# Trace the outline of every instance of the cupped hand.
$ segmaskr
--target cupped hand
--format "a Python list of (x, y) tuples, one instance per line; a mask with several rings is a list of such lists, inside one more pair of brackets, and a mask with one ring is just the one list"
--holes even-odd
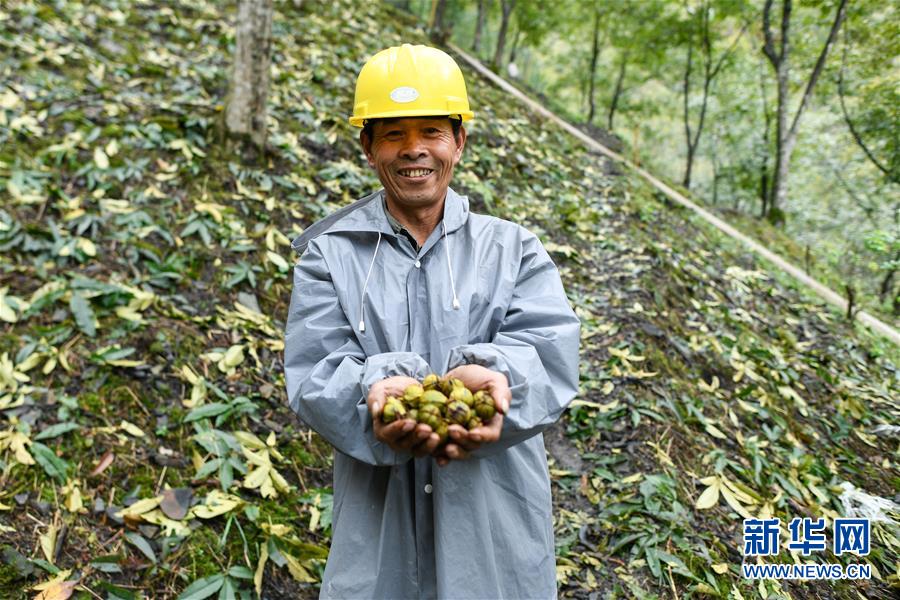
[(407, 386), (420, 383), (411, 377), (401, 376), (395, 376), (381, 380), (370, 387), (367, 402), (368, 408), (373, 420), (373, 428), (376, 439), (386, 444), (396, 452), (408, 452), (417, 457), (425, 456), (434, 452), (440, 440), (439, 436), (431, 430), (429, 426), (417, 423), (411, 419), (400, 419), (388, 424), (384, 423), (381, 418), (381, 413), (388, 396), (402, 397)]
[(494, 399), (497, 412), (490, 420), (469, 431), (459, 425), (451, 425), (448, 429), (450, 441), (435, 454), (435, 458), (440, 466), (448, 464), (450, 460), (461, 460), (469, 458), (470, 453), (478, 449), (483, 445), (499, 440), (502, 429), (503, 415), (508, 412), (511, 399), (511, 393), (506, 375), (478, 365), (463, 365), (448, 372), (446, 376), (459, 379), (473, 392), (481, 390), (488, 391)]

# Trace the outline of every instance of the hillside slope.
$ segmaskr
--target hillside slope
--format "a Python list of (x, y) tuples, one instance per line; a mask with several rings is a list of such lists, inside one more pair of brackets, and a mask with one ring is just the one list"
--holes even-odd
[[(201, 596), (260, 587), (267, 598), (315, 596), (327, 552), (331, 519), (330, 447), (300, 424), (287, 407), (281, 363), (283, 328), (290, 294), (291, 238), (320, 217), (377, 187), (346, 121), (357, 71), (366, 57), (388, 45), (426, 40), (408, 19), (383, 6), (352, 2), (276, 2), (269, 152), (264, 165), (242, 166), (217, 133), (233, 42), (233, 11), (223, 14), (217, 2), (101, 2), (79, 4), (4, 3), (0, 13), (0, 432), (0, 597), (28, 597), (35, 583), (76, 581), (103, 598)], [(583, 323), (582, 392), (560, 424), (546, 434), (554, 484), (559, 592), (565, 597), (648, 597), (692, 595), (891, 598), (898, 581), (900, 538), (897, 510), (872, 527), (872, 581), (757, 583), (741, 578), (742, 520), (746, 515), (790, 518), (845, 515), (848, 488), (900, 502), (896, 349), (859, 336), (848, 324), (772, 276), (734, 244), (656, 197), (636, 179), (605, 177), (598, 158), (467, 71), (475, 118), (453, 187), (470, 196), (474, 210), (512, 219), (539, 234), (560, 268), (570, 298)], [(822, 551), (802, 560), (850, 563), (858, 559)], [(774, 561), (801, 560), (785, 551)]]

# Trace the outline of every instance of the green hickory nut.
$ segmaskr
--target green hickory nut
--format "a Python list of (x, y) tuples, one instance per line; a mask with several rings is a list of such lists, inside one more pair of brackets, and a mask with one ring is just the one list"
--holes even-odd
[(421, 399), (421, 404), (426, 405), (431, 404), (442, 408), (447, 402), (447, 397), (439, 391), (435, 390), (428, 390), (423, 393)]
[(470, 408), (465, 403), (455, 400), (448, 404), (447, 409), (447, 418), (452, 423), (464, 426), (465, 427), (473, 413)]
[(405, 388), (403, 399), (409, 406), (418, 406), (424, 393), (424, 390), (422, 386), (418, 384), (413, 384)]
[(434, 432), (437, 433), (440, 439), (440, 443), (444, 443), (448, 438), (449, 434), (448, 425), (445, 421), (441, 420), (437, 425), (437, 427), (433, 427)]
[(439, 381), (438, 385), (438, 389), (446, 395), (449, 395), (455, 387), (453, 383), (455, 381), (459, 381), (458, 379), (452, 378), (444, 378)]
[(381, 418), (384, 423), (391, 423), (399, 419), (405, 418), (407, 413), (406, 409), (401, 402), (396, 397), (389, 396), (382, 410)]
[(496, 413), (495, 403), (493, 397), (489, 394), (483, 391), (480, 391), (475, 393), (475, 403), (474, 408), (477, 415), (484, 421), (490, 420)]
[(433, 404), (425, 404), (418, 409), (417, 418), (418, 422), (428, 425), (432, 430), (436, 430), (437, 426), (442, 420), (440, 408)]
[(436, 389), (439, 383), (440, 379), (438, 375), (434, 373), (431, 373), (424, 378), (422, 382), (422, 387), (426, 390), (432, 390)]
[(474, 396), (471, 391), (464, 387), (457, 387), (452, 390), (450, 394), (450, 399), (454, 401), (458, 401), (463, 403), (470, 408), (474, 406)]

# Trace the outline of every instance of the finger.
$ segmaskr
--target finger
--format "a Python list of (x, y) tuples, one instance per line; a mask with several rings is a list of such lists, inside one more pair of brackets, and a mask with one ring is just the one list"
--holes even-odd
[(463, 460), (469, 458), (469, 453), (462, 448), (458, 445), (453, 443), (449, 443), (445, 448), (446, 456), (453, 460)]
[(481, 444), (479, 440), (472, 439), (469, 431), (458, 425), (452, 425), (448, 428), (450, 437), (456, 445), (461, 446), (466, 452), (471, 452), (480, 448)]
[(451, 424), (448, 428), (448, 434), (454, 441), (458, 442), (462, 440), (466, 440), (468, 436), (468, 431), (463, 427), (459, 425), (455, 424)]
[(374, 422), (374, 429), (376, 438), (391, 445), (395, 445), (398, 439), (412, 431), (415, 427), (415, 422), (409, 419), (404, 419), (393, 422), (389, 424), (384, 424), (379, 419)]
[(367, 402), (370, 413), (374, 419), (380, 418), (385, 398), (383, 391), (379, 388), (373, 388), (370, 390)]
[(369, 411), (373, 419), (380, 420), (382, 406), (380, 401), (376, 399), (371, 399), (368, 401)]
[(414, 453), (417, 451), (417, 447), (429, 439), (432, 434), (432, 430), (429, 426), (422, 424), (416, 424), (413, 432), (411, 433), (412, 439), (409, 450)]
[(396, 438), (393, 444), (394, 449), (405, 451), (409, 452), (416, 444), (418, 444), (421, 440), (414, 428), (414, 425), (410, 424), (408, 428), (404, 428), (403, 433)]
[(440, 437), (435, 433), (431, 433), (428, 438), (420, 443), (411, 450), (416, 457), (422, 457), (433, 453), (440, 441)]
[(499, 440), (502, 429), (503, 416), (497, 412), (492, 418), (481, 426), (474, 429), (469, 432), (469, 439), (478, 440), (483, 443), (489, 443)]
[(511, 400), (511, 394), (506, 377), (499, 373), (499, 376), (492, 382), (491, 393), (495, 401), (495, 405), (498, 411), (504, 415), (508, 413)]
[(443, 467), (449, 464), (450, 460), (445, 456), (439, 456), (435, 457), (437, 464), (441, 467)]

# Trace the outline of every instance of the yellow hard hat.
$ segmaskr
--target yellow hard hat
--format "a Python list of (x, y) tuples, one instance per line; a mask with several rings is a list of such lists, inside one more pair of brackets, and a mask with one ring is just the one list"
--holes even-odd
[(452, 57), (438, 49), (422, 45), (403, 44), (380, 51), (368, 60), (360, 72), (356, 84), (353, 115), (349, 119), (350, 125), (362, 127), (366, 119), (423, 116), (459, 115), (464, 122), (475, 116), (469, 107), (464, 79), (461, 71)]

